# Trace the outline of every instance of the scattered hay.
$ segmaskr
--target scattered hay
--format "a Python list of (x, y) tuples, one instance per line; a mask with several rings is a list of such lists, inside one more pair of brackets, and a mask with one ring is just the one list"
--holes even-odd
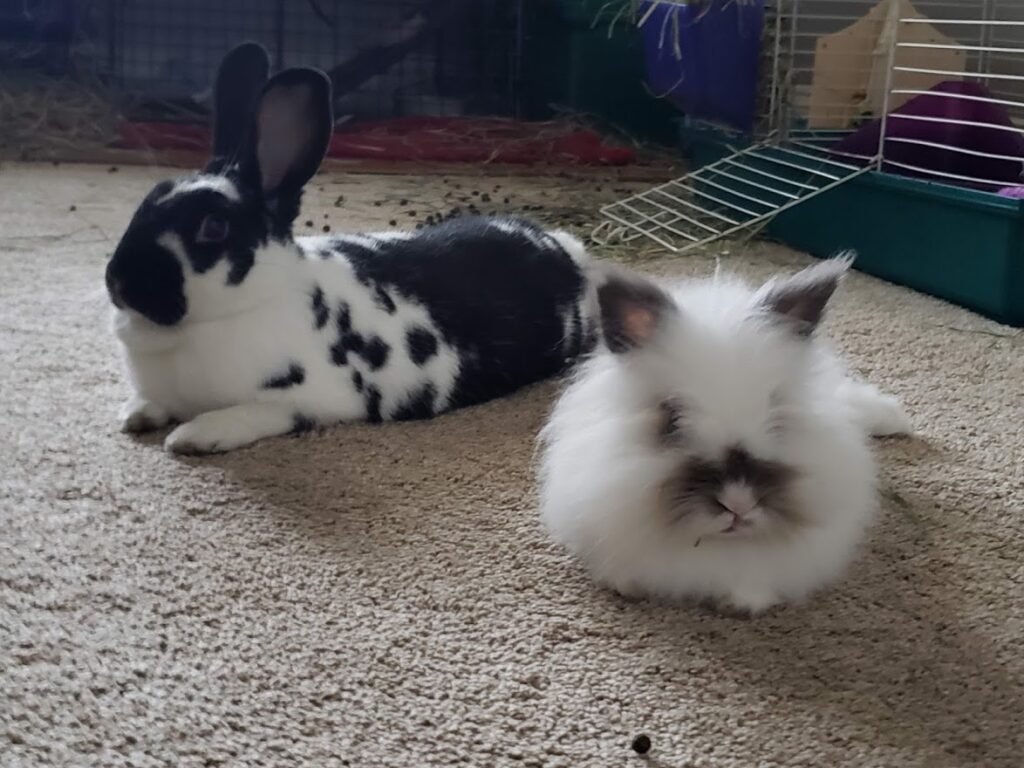
[(115, 97), (98, 83), (67, 78), (54, 78), (31, 71), (6, 71), (0, 82), (0, 155), (12, 159), (34, 160), (55, 158), (72, 150), (77, 153), (93, 148), (105, 148), (116, 133), (119, 114)]

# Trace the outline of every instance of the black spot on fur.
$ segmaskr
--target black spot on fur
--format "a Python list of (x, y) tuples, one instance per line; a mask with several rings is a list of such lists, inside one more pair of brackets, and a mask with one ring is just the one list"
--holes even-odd
[(354, 332), (350, 332), (342, 335), (340, 343), (346, 351), (362, 354), (366, 345), (364, 338), (358, 333)]
[(346, 366), (348, 361), (346, 351), (340, 340), (330, 347), (330, 358), (333, 365), (340, 366)]
[(296, 435), (308, 433), (316, 429), (318, 425), (316, 421), (299, 413), (293, 414), (293, 425), (290, 434)]
[(365, 396), (365, 403), (368, 421), (372, 423), (378, 423), (382, 421), (380, 406), (381, 406), (381, 394), (379, 390), (376, 386), (371, 385), (366, 388)]
[(747, 482), (754, 486), (770, 490), (780, 488), (789, 482), (793, 477), (793, 469), (774, 461), (758, 459), (739, 447), (733, 447), (727, 452), (724, 464), (724, 476), (726, 480), (739, 480)]
[(741, 483), (750, 487), (762, 505), (791, 522), (799, 523), (802, 516), (793, 504), (789, 494), (790, 486), (797, 473), (791, 467), (774, 461), (758, 459), (739, 446), (728, 449), (723, 459), (719, 461), (695, 458), (688, 461), (679, 476), (673, 479), (673, 492), (679, 500), (704, 499), (713, 506), (727, 483)]
[(342, 333), (338, 340), (332, 346), (330, 351), (332, 361), (335, 365), (342, 366), (348, 364), (348, 354), (353, 353), (362, 355), (365, 348), (365, 342), (363, 338), (360, 334), (351, 331), (346, 333)]
[(694, 494), (699, 494), (711, 498), (716, 496), (724, 484), (725, 479), (723, 469), (718, 463), (699, 459), (693, 459), (687, 468), (686, 481), (687, 490)]
[(314, 320), (316, 329), (322, 329), (327, 323), (329, 316), (329, 310), (325, 302), (325, 297), (322, 288), (316, 286), (313, 291), (311, 299), (311, 305), (314, 316)]
[(727, 451), (722, 461), (710, 461), (695, 459), (690, 462), (688, 474), (691, 487), (710, 496), (716, 495), (727, 482), (740, 482), (767, 490), (779, 487), (791, 480), (794, 472), (786, 466), (773, 461), (757, 459), (740, 447), (733, 447)]
[(303, 384), (305, 380), (305, 371), (303, 367), (296, 363), (291, 363), (286, 373), (269, 378), (262, 383), (262, 388), (267, 389), (284, 389)]
[(352, 377), (352, 381), (353, 385), (357, 392), (362, 392), (364, 387), (364, 383), (362, 375), (358, 370), (353, 371)]
[(404, 343), (421, 360), (429, 359), (442, 341), (460, 350), (458, 379), (448, 405), (456, 407), (488, 400), (559, 372), (566, 366), (565, 317), (582, 298), (587, 284), (580, 268), (560, 245), (544, 237), (542, 229), (531, 222), (503, 217), (500, 222), (511, 225), (512, 231), (496, 228), (490, 219), (463, 216), (423, 229), (411, 238), (383, 240), (375, 250), (341, 246), (357, 277), (382, 285), (421, 304), (429, 312), (434, 333), (433, 346), (424, 334), (418, 337), (426, 345)]
[(334, 252), (332, 250), (324, 248), (326, 249), (321, 249), (318, 253), (319, 257), (324, 260), (330, 259), (334, 256)]
[(370, 366), (372, 370), (377, 370), (384, 366), (389, 356), (390, 350), (390, 346), (377, 336), (373, 336), (363, 347), (359, 353), (367, 362)]
[(339, 332), (343, 334), (351, 331), (351, 309), (347, 302), (341, 301), (338, 306), (336, 320)]
[(438, 346), (437, 338), (432, 332), (421, 326), (414, 326), (407, 330), (406, 343), (410, 359), (418, 366), (422, 366), (431, 358), (437, 354)]
[(385, 289), (378, 285), (375, 289), (374, 294), (374, 299), (377, 306), (389, 314), (394, 314), (397, 308), (395, 302)]
[(432, 383), (426, 383), (412, 394), (402, 405), (397, 408), (393, 415), (393, 419), (398, 421), (426, 419), (434, 415), (434, 405), (437, 391)]

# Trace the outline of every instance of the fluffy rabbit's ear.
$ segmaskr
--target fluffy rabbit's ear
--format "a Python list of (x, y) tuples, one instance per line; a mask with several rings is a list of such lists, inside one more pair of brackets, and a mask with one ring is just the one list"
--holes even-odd
[(217, 73), (213, 91), (214, 113), (212, 158), (207, 170), (216, 172), (242, 149), (257, 101), (267, 81), (270, 64), (266, 50), (259, 43), (247, 42), (234, 47), (222, 60)]
[(758, 294), (759, 303), (788, 323), (797, 335), (807, 337), (813, 333), (823, 318), (826, 306), (842, 278), (850, 268), (854, 255), (847, 253), (839, 257), (824, 261), (807, 268), (788, 278), (775, 279), (764, 285)]
[(253, 179), (262, 189), (265, 197), (297, 200), (305, 183), (315, 174), (326, 152), (333, 129), (330, 81), (324, 73), (313, 69), (296, 68), (283, 71), (270, 79), (258, 101), (246, 160)]
[(678, 311), (675, 303), (669, 295), (653, 282), (635, 273), (615, 268), (598, 288), (598, 298), (603, 337), (607, 346), (613, 353), (620, 354), (647, 345), (667, 319), (676, 315)]

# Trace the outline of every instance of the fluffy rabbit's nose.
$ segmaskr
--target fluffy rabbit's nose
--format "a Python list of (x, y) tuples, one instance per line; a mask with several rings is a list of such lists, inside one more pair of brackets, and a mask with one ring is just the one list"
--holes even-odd
[(750, 488), (745, 485), (737, 483), (727, 483), (717, 497), (720, 504), (737, 518), (744, 518), (752, 512), (757, 505), (756, 499)]

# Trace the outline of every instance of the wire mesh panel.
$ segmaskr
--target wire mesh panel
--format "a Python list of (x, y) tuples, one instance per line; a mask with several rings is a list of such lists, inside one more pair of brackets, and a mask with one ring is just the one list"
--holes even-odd
[(597, 239), (628, 239), (645, 236), (676, 252), (700, 246), (723, 236), (752, 229), (785, 210), (869, 170), (877, 169), (989, 190), (1024, 184), (1024, 3), (1012, 0), (775, 0), (767, 0), (763, 47), (766, 52), (755, 145), (659, 187), (602, 208), (606, 221), (594, 232)]
[(869, 166), (849, 164), (841, 159), (829, 157), (826, 152), (806, 149), (789, 144), (766, 141), (707, 165), (683, 177), (603, 207), (600, 213), (609, 220), (595, 229), (595, 239), (604, 242), (615, 240), (626, 242), (644, 236), (675, 252), (682, 252), (755, 226), (815, 195), (819, 194), (869, 170)]
[[(952, 16), (924, 21), (903, 9), (893, 23), (898, 27), (893, 42), (886, 94), (889, 107), (882, 123), (882, 155), (879, 166), (884, 170), (990, 191), (1024, 185), (1024, 4), (990, 0), (977, 4), (963, 3)], [(963, 69), (949, 68), (934, 58), (936, 54), (948, 55), (954, 51), (963, 60)], [(926, 23), (941, 31), (941, 39), (921, 40), (917, 30)], [(919, 84), (921, 78), (940, 81), (937, 86), (926, 89)]]
[[(146, 0), (0, 0), (0, 117), (9, 128), (0, 135), (0, 149), (11, 147), (23, 154), (46, 139), (48, 148), (106, 144), (122, 119), (161, 122), (206, 121), (213, 73), (222, 56), (239, 41), (256, 40), (268, 49), (275, 68), (308, 65), (327, 70), (335, 87), (335, 113), (340, 120), (375, 120), (402, 117), (516, 116), (523, 40), (520, 0)], [(39, 137), (39, 124), (61, 135)]]
[(204, 99), (215, 64), (232, 45), (249, 38), (267, 46), (276, 67), (311, 65), (329, 71), (335, 84), (337, 114), (371, 119), (410, 115), (429, 116), (471, 114), (511, 115), (515, 110), (514, 77), (518, 47), (517, 5), (496, 0), (360, 0), (223, 0), (214, 4), (204, 0), (107, 0), (100, 44), (110, 52), (98, 69), (121, 90), (151, 102), (187, 103)]
[[(758, 99), (759, 115), (755, 130), (758, 143), (664, 185), (604, 207), (601, 212), (607, 220), (594, 231), (597, 240), (629, 240), (644, 236), (675, 252), (683, 252), (731, 234), (753, 229), (781, 212), (869, 170), (875, 155), (874, 149), (866, 153), (834, 151), (835, 142), (850, 132), (848, 122), (817, 124), (808, 118), (806, 92), (813, 78), (813, 61), (820, 55), (815, 44), (827, 28), (854, 20), (856, 1), (830, 0), (827, 6), (804, 15), (795, 0), (767, 0), (762, 47), (762, 85)], [(847, 57), (841, 65), (847, 77), (859, 70), (870, 71), (865, 62), (850, 62)], [(882, 67), (887, 63), (883, 52)]]
[[(778, 130), (793, 128), (848, 130), (882, 115), (886, 104), (885, 86), (889, 69), (891, 44), (898, 31), (893, 19), (903, 17), (919, 18), (921, 22), (906, 41), (936, 47), (921, 50), (912, 58), (923, 67), (943, 68), (959, 72), (968, 68), (966, 51), (940, 47), (949, 42), (935, 25), (936, 20), (956, 18), (964, 9), (980, 14), (995, 0), (868, 0), (774, 0), (773, 7), (779, 37), (775, 81), (769, 85), (779, 92), (771, 125)], [(926, 73), (918, 73), (917, 86), (927, 88), (941, 81)], [(982, 44), (981, 34), (978, 30), (973, 43)], [(890, 106), (894, 108), (903, 102), (897, 99)]]
[(1018, 142), (1024, 107), (1024, 3), (1002, 0), (775, 0), (777, 31), (775, 75), (767, 85), (775, 95), (769, 122), (773, 130), (796, 145), (856, 161), (874, 158), (879, 169), (993, 189), (1019, 178)]

